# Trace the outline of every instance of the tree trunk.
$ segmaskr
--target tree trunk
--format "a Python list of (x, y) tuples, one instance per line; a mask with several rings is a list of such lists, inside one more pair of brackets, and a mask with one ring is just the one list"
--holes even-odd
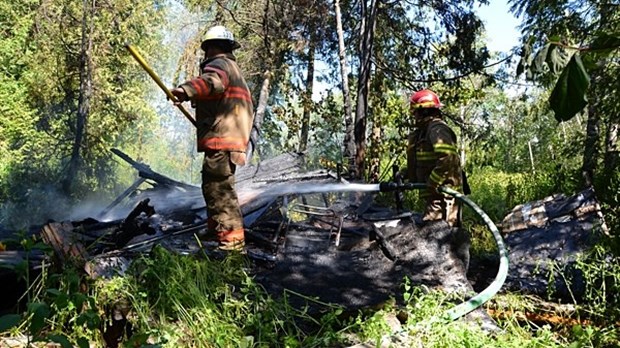
[(619, 142), (620, 124), (614, 121), (610, 118), (608, 125), (607, 130), (605, 145), (605, 154), (604, 158), (605, 168), (605, 173), (613, 173), (617, 171), (620, 164), (620, 147)]
[(249, 147), (247, 153), (247, 161), (249, 164), (253, 156), (255, 149), (260, 154), (258, 147), (258, 143), (260, 138), (260, 132), (266, 111), (269, 94), (270, 82), (271, 75), (270, 71), (265, 71), (264, 75), (264, 79), (262, 85), (259, 96), (259, 100), (254, 117), (252, 130), (251, 130)]
[(90, 100), (93, 92), (92, 81), (92, 33), (93, 27), (92, 18), (94, 10), (94, 5), (88, 0), (83, 0), (82, 33), (80, 55), (80, 83), (78, 99), (78, 108), (76, 118), (75, 136), (67, 173), (62, 185), (63, 190), (66, 194), (70, 194), (72, 186), (75, 181), (81, 162), (82, 157), (80, 151), (84, 142), (88, 118), (90, 111)]
[[(371, 182), (376, 183), (380, 181), (381, 173), (381, 150), (383, 136), (382, 125), (382, 119), (383, 113), (377, 112), (373, 114), (371, 134), (371, 145), (369, 150), (370, 164), (368, 174), (368, 181)], [(381, 100), (381, 104), (383, 104), (384, 100)]]
[(586, 187), (591, 186), (594, 181), (594, 175), (599, 152), (598, 147), (598, 141), (600, 137), (600, 118), (597, 112), (595, 104), (590, 104), (588, 108), (588, 115), (586, 131), (586, 137), (584, 145), (584, 152), (582, 168), (582, 175), (583, 175)]
[(348, 79), (348, 67), (346, 55), (346, 48), (344, 42), (344, 37), (341, 17), (340, 4), (339, 0), (335, 0), (335, 9), (339, 50), (339, 57), (341, 73), (341, 87), (343, 95), (344, 107), (345, 134), (344, 139), (344, 158), (349, 168), (353, 168), (355, 157), (355, 147), (353, 122), (351, 108), (351, 100)]
[[(383, 122), (385, 115), (384, 110), (387, 110), (387, 103), (385, 95), (381, 93), (375, 93), (369, 99), (376, 111), (368, 115), (371, 123), (370, 144), (368, 151), (369, 164), (368, 169), (368, 181), (375, 183), (379, 182), (381, 177), (381, 166), (383, 137)], [(385, 74), (383, 70), (377, 70), (372, 80), (371, 86), (373, 91), (381, 91), (386, 89), (385, 85), (386, 79)], [(382, 52), (376, 52), (374, 56), (378, 60), (384, 60)]]
[[(620, 165), (620, 146), (619, 142), (620, 124), (620, 119), (617, 114), (608, 114), (606, 138), (605, 139), (604, 167), (605, 173), (616, 173)], [(616, 13), (611, 4), (601, 3), (599, 10), (601, 14), (601, 28), (605, 28), (614, 27), (613, 15)], [(605, 60), (607, 64), (609, 64), (608, 57)], [(612, 179), (610, 175), (609, 179)]]
[(309, 49), (308, 47), (307, 65), (306, 88), (303, 99), (303, 108), (304, 108), (302, 120), (300, 142), (298, 151), (303, 152), (307, 149), (309, 133), (310, 119), (313, 103), (312, 99), (314, 75), (314, 65), (316, 45), (316, 31), (313, 30), (313, 32), (310, 36)]
[(354, 168), (350, 168), (355, 179), (361, 179), (364, 173), (365, 163), (366, 139), (366, 130), (368, 106), (369, 85), (371, 76), (374, 32), (377, 12), (377, 6), (375, 0), (371, 0), (369, 5), (365, 0), (361, 2), (361, 13), (362, 19), (360, 45), (360, 62), (358, 84), (356, 113), (354, 130), (355, 138), (356, 155)]
[(460, 162), (461, 168), (465, 168), (466, 158), (465, 148), (466, 146), (466, 136), (465, 127), (464, 125), (466, 124), (465, 117), (466, 114), (465, 107), (462, 106), (460, 109), (460, 131), (461, 129), (459, 140), (459, 144)]

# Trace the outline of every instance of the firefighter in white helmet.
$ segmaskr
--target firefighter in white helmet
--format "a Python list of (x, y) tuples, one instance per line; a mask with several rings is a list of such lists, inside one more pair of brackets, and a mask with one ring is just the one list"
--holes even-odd
[(220, 250), (243, 250), (245, 242), (243, 220), (234, 186), (234, 175), (237, 167), (245, 164), (250, 133), (253, 121), (253, 105), (250, 91), (233, 55), (233, 50), (241, 47), (227, 27), (217, 25), (211, 28), (205, 33), (201, 46), (205, 54), (205, 58), (200, 65), (201, 75), (182, 84), (170, 92), (181, 102), (189, 100), (196, 109), (197, 139), (197, 150), (205, 154), (202, 170), (202, 189), (208, 216), (206, 233), (201, 238), (209, 240), (216, 240)]

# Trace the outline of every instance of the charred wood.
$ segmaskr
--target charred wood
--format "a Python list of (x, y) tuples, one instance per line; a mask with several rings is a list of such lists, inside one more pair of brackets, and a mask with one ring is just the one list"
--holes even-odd
[(149, 179), (155, 181), (156, 183), (173, 187), (180, 187), (188, 189), (194, 189), (195, 186), (174, 180), (154, 171), (147, 165), (143, 163), (138, 162), (132, 159), (127, 155), (121, 151), (114, 148), (110, 150), (118, 156), (127, 162), (139, 172), (139, 176), (145, 179)]
[(116, 248), (120, 248), (124, 246), (132, 239), (137, 236), (144, 234), (153, 235), (156, 231), (151, 225), (148, 218), (155, 214), (155, 210), (153, 206), (149, 205), (150, 199), (145, 199), (136, 206), (122, 222), (119, 229), (113, 235), (113, 239)]

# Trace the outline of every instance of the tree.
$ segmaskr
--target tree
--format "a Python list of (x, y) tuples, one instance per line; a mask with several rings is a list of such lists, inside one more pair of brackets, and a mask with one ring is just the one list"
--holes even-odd
[(94, 31), (92, 18), (95, 16), (95, 7), (93, 2), (88, 0), (82, 0), (82, 9), (81, 40), (79, 54), (79, 83), (77, 112), (75, 126), (75, 135), (67, 172), (63, 181), (63, 189), (66, 194), (70, 194), (72, 183), (75, 179), (81, 160), (81, 151), (84, 134), (90, 112), (90, 104), (93, 91), (92, 71), (93, 29)]
[[(373, 46), (374, 53), (369, 56), (364, 56), (370, 51), (366, 49), (360, 50), (358, 70), (358, 81), (356, 119), (356, 165), (362, 164), (365, 153), (364, 143), (366, 130), (366, 115), (368, 108), (364, 79), (378, 76), (377, 69), (382, 72), (384, 82), (375, 84), (381, 90), (373, 89), (370, 93), (379, 97), (391, 91), (398, 91), (403, 94), (408, 94), (413, 90), (430, 87), (442, 90), (442, 100), (447, 104), (455, 104), (464, 96), (460, 93), (462, 80), (475, 73), (483, 70), (489, 57), (487, 49), (477, 41), (483, 30), (482, 23), (471, 9), (475, 1), (461, 1), (446, 3), (420, 3), (412, 4), (405, 2), (389, 3), (378, 1), (364, 9), (366, 5), (361, 5), (360, 17), (364, 20), (359, 28), (368, 28), (368, 21), (362, 12), (366, 11), (368, 18), (375, 21)], [(368, 29), (359, 36), (360, 47), (370, 47), (367, 34), (372, 31)], [(484, 75), (486, 84), (492, 82), (492, 76)], [(373, 105), (371, 109), (376, 109), (380, 105)], [(433, 23), (432, 29), (428, 23)], [(373, 8), (377, 13), (372, 13)]]
[[(357, 96), (357, 103), (355, 115), (354, 132), (354, 142), (356, 151), (354, 165), (349, 170), (353, 177), (357, 179), (361, 179), (365, 169), (366, 135), (366, 130), (368, 107), (368, 100), (371, 76), (373, 48), (374, 44), (375, 25), (377, 19), (378, 3), (374, 0), (366, 1), (360, 1), (361, 22), (360, 27), (359, 55), (360, 63), (358, 69)], [(350, 147), (350, 145), (345, 145), (345, 147)]]
[[(23, 222), (27, 223), (49, 207), (58, 209), (58, 213), (66, 213), (65, 202), (56, 193), (78, 199), (101, 189), (110, 189), (115, 183), (114, 172), (115, 166), (108, 149), (114, 145), (124, 131), (154, 115), (152, 108), (148, 106), (143, 89), (138, 88), (146, 79), (132, 79), (142, 72), (134, 68), (123, 45), (128, 40), (149, 49), (160, 32), (156, 29), (161, 8), (157, 2), (149, 1), (124, 2), (113, 0), (94, 3), (54, 0), (42, 2), (20, 1), (7, 5), (9, 13), (23, 13), (24, 8), (29, 11), (19, 22), (17, 29), (28, 35), (4, 57), (19, 63), (19, 74), (13, 76), (13, 80), (24, 99), (22, 119), (29, 136), (16, 138), (11, 146), (16, 159), (23, 158), (12, 163), (11, 172), (15, 175), (6, 183), (11, 205), (17, 209), (31, 200), (38, 201)], [(55, 200), (55, 204), (45, 207), (44, 199)], [(58, 182), (65, 183), (63, 193)]]
[(523, 35), (528, 39), (524, 44), (521, 61), (517, 73), (528, 72), (527, 77), (541, 82), (547, 86), (554, 85), (549, 101), (556, 118), (560, 122), (568, 120), (588, 106), (586, 111), (588, 118), (583, 154), (582, 172), (587, 186), (592, 184), (600, 161), (601, 135), (600, 125), (602, 121), (607, 129), (607, 138), (604, 159), (613, 166), (606, 165), (606, 172), (617, 170), (618, 147), (617, 130), (620, 123), (617, 112), (619, 79), (616, 64), (612, 63), (620, 52), (620, 11), (617, 5), (608, 2), (590, 1), (568, 2), (511, 0), (513, 12), (524, 17)]
[[(344, 118), (345, 129), (343, 158), (348, 159), (354, 159), (355, 149), (353, 120), (352, 117), (352, 104), (350, 96), (349, 83), (347, 54), (344, 38), (344, 33), (342, 23), (342, 19), (340, 1), (336, 0), (334, 5), (338, 42), (338, 53), (341, 75), (341, 87), (344, 103)], [(349, 168), (353, 163), (348, 163)]]

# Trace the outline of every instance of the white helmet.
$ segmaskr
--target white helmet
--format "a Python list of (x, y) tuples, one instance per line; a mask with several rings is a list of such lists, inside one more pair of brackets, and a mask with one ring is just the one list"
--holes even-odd
[(235, 41), (233, 34), (224, 26), (219, 25), (210, 28), (204, 35), (203, 40), (201, 44), (201, 48), (205, 51), (210, 41), (225, 41), (230, 43), (232, 50), (236, 49), (240, 47), (239, 43)]

